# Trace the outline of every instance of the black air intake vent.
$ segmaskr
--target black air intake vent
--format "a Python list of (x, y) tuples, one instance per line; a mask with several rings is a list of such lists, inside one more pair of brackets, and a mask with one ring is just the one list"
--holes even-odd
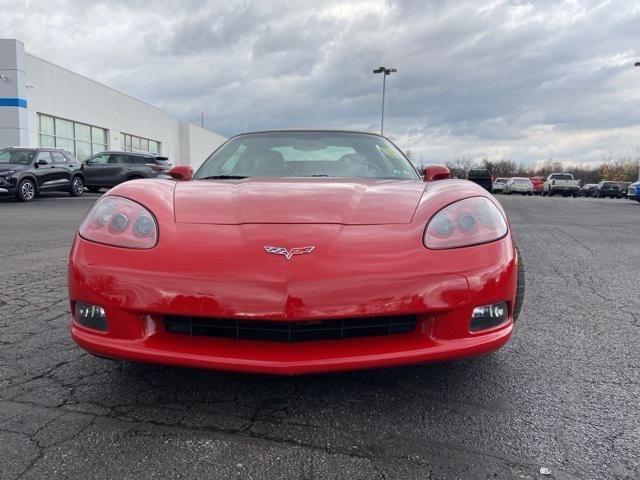
[(166, 331), (170, 333), (198, 336), (205, 336), (227, 338), (239, 340), (254, 340), (291, 343), (307, 341), (336, 340), (354, 338), (400, 334), (414, 332), (416, 321), (416, 316), (396, 316), (303, 321), (277, 321), (225, 319), (182, 316), (165, 316), (163, 320)]

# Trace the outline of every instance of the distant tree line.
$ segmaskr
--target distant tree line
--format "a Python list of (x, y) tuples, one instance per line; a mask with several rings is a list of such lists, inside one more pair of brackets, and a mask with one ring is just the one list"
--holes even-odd
[(551, 173), (558, 172), (570, 172), (576, 178), (581, 180), (583, 185), (587, 183), (597, 183), (603, 180), (609, 180), (621, 182), (632, 182), (638, 180), (639, 176), (638, 162), (640, 158), (640, 151), (636, 154), (615, 159), (611, 158), (605, 158), (596, 166), (584, 166), (566, 163), (550, 159), (535, 165), (525, 164), (508, 159), (494, 160), (485, 159), (478, 161), (465, 156), (445, 163), (450, 170), (452, 176), (459, 178), (466, 178), (468, 171), (473, 168), (487, 168), (494, 177), (529, 177), (538, 176), (545, 177)]

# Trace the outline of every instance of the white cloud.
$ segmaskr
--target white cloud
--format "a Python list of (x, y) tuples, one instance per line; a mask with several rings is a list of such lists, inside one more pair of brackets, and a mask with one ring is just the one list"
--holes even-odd
[(637, 2), (584, 0), (494, 1), (397, 0), (329, 1), (201, 1), (137, 0), (104, 2), (77, 0), (27, 1), (1, 0), (0, 32), (24, 41), (28, 51), (165, 108), (176, 117), (195, 121), (204, 110), (208, 127), (227, 135), (250, 129), (315, 126), (359, 128), (376, 131), (379, 127), (380, 78), (370, 71), (381, 64), (397, 67), (398, 73), (388, 78), (386, 132), (400, 147), (411, 150), (428, 162), (446, 161), (459, 156), (502, 157), (533, 162), (550, 157), (568, 161), (590, 162), (610, 154), (624, 154), (640, 143), (640, 69), (633, 69), (633, 62), (640, 59), (637, 40), (640, 6)]

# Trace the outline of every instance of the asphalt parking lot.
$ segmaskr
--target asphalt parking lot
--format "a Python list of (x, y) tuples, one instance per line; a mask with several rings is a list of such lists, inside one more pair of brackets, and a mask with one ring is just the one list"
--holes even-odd
[[(624, 200), (521, 197), (498, 197), (508, 212), (527, 270), (527, 297), (511, 343), (491, 356), (443, 364), (303, 377), (272, 377), (201, 371), (107, 361), (84, 353), (72, 343), (67, 332), (66, 257), (76, 227), (97, 196), (74, 199), (64, 194), (47, 196), (28, 205), (0, 199), (0, 406), (0, 478), (121, 478), (349, 478), (444, 478), (640, 478), (640, 298), (637, 278), (640, 271), (640, 203)], [(550, 468), (551, 475), (540, 475), (540, 467)]]

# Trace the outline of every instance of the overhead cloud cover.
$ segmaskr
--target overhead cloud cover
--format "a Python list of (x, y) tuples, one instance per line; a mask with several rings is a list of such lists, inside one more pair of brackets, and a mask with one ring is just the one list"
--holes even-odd
[(293, 127), (353, 128), (378, 131), (380, 115), (381, 76), (371, 73), (379, 64), (398, 68), (398, 73), (388, 77), (385, 133), (404, 149), (410, 149), (426, 163), (438, 163), (464, 156), (534, 162), (549, 158), (575, 162), (595, 162), (605, 156), (629, 153), (640, 145), (640, 69), (632, 66), (640, 57), (640, 2), (559, 0), (513, 1), (408, 0), (318, 1), (194, 1), (137, 0), (102, 2), (83, 0), (16, 1), (0, 0), (0, 35), (24, 41), (28, 51), (166, 109), (176, 118), (196, 122), (204, 111), (206, 127), (227, 136), (246, 130)]

